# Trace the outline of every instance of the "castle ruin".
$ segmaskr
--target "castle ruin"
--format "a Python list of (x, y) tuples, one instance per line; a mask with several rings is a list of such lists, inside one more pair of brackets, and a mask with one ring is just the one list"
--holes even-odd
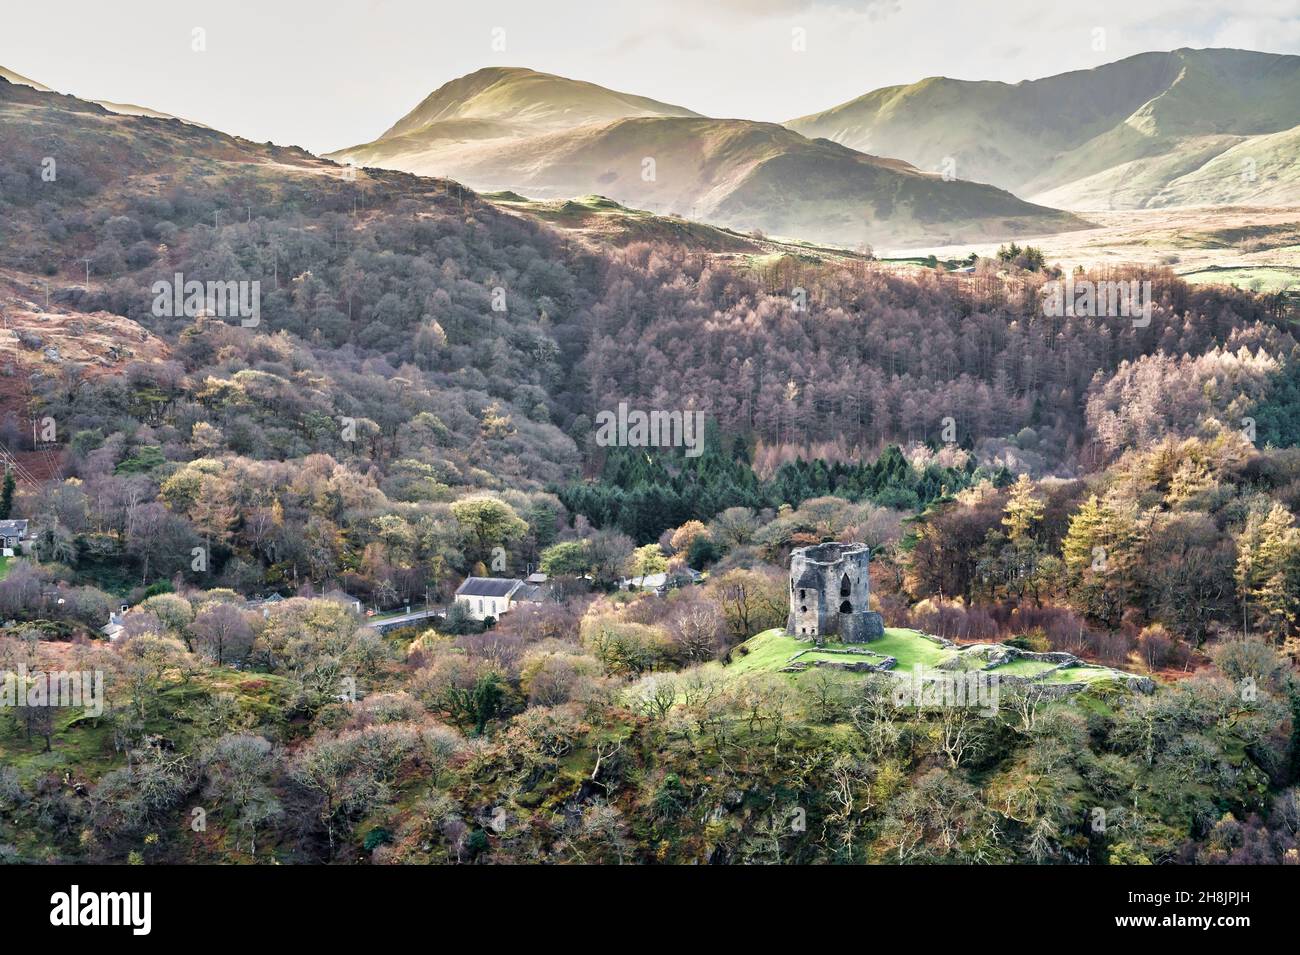
[(793, 550), (790, 562), (790, 608), (786, 628), (790, 635), (803, 639), (813, 639), (819, 644), (827, 642), (864, 643), (884, 635), (881, 614), (869, 611), (869, 549), (865, 544), (828, 542)]

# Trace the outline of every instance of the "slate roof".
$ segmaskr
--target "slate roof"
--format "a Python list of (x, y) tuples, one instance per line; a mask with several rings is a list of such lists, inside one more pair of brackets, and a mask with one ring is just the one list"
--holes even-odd
[(337, 600), (352, 604), (357, 604), (362, 603), (361, 599), (341, 589), (333, 588), (326, 591), (321, 595), (325, 598)]
[(456, 596), (487, 597), (507, 597), (517, 588), (523, 586), (522, 582), (517, 579), (512, 579), (468, 577), (456, 591)]
[(28, 520), (24, 519), (10, 519), (0, 521), (0, 537), (8, 538), (15, 537), (21, 540), (26, 538), (28, 527)]
[(621, 582), (624, 586), (630, 586), (645, 589), (655, 589), (663, 587), (667, 584), (668, 574), (661, 572), (653, 574), (628, 578), (624, 578)]
[(524, 584), (514, 594), (512, 599), (518, 602), (527, 602), (540, 603), (544, 602), (544, 589), (540, 586)]

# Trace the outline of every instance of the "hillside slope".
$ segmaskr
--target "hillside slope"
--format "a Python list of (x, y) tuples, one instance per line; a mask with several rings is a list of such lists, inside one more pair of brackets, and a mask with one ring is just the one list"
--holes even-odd
[[(179, 119), (186, 124), (208, 128), (203, 124), (135, 104), (119, 103), (105, 100), (88, 101), (103, 107), (110, 112), (122, 115), (141, 116), (163, 119)], [(0, 66), (0, 78), (13, 85), (30, 87), (40, 92), (55, 92), (52, 88)]]
[[(904, 162), (864, 154), (824, 140), (812, 140), (776, 124), (702, 117), (656, 103), (526, 71), (509, 71), (506, 79), (481, 71), (444, 86), (376, 142), (329, 154), (338, 161), (454, 178), (480, 190), (513, 190), (541, 200), (599, 193), (624, 204), (727, 226), (842, 244), (993, 238), (1061, 231), (1083, 225), (1074, 217), (1028, 203), (997, 188), (925, 173)], [(609, 120), (609, 113), (620, 110), (627, 115)], [(677, 110), (648, 116), (650, 109)]]
[[(581, 330), (570, 323), (588, 294), (569, 271), (551, 230), (489, 204), (456, 184), (389, 171), (348, 177), (339, 166), (298, 149), (261, 144), (171, 120), (113, 114), (97, 104), (0, 81), (0, 277), (13, 278), (13, 293), (0, 286), (0, 309), (15, 320), (49, 296), (41, 316), (85, 316), (79, 336), (98, 334), (100, 314), (121, 316), (172, 348), (199, 390), (209, 378), (222, 393), (227, 425), (261, 456), (295, 456), (312, 450), (344, 457), (352, 450), (327, 423), (341, 415), (383, 424), (385, 455), (400, 454), (406, 478), (445, 496), (447, 487), (505, 482), (521, 488), (572, 475), (577, 449), (553, 422), (572, 419), (584, 398), (585, 379), (572, 368), (581, 358)], [(153, 286), (180, 273), (186, 281), (258, 283), (260, 287), (259, 324), (245, 328), (236, 317), (200, 324), (192, 314), (158, 314)], [(104, 349), (87, 339), (65, 348), (51, 326), (38, 343), (14, 345), (46, 376), (79, 380), (95, 372)], [(127, 331), (112, 339), (117, 353), (138, 364), (142, 381), (158, 378), (173, 397), (181, 391), (177, 375)], [(56, 180), (42, 181), (38, 173), (51, 140), (60, 143)], [(284, 389), (273, 398), (227, 400), (245, 387)], [(509, 289), (509, 311), (494, 312), (488, 299), (496, 285)], [(390, 442), (399, 431), (412, 437), (399, 451)], [(0, 377), (13, 361), (0, 356)]]
[[(1274, 160), (1277, 144), (1268, 138), (1300, 126), (1300, 57), (1231, 50), (1184, 50), (1145, 53), (1093, 69), (1012, 84), (931, 77), (914, 84), (880, 89), (826, 111), (792, 120), (786, 125), (806, 135), (827, 137), (855, 149), (897, 156), (925, 169), (939, 169), (947, 159), (955, 160), (957, 176), (992, 183), (1038, 202), (1078, 209), (1108, 209), (1211, 202), (1267, 203), (1300, 201), (1300, 166)], [(1243, 176), (1241, 162), (1258, 150), (1254, 179)], [(1235, 164), (1213, 161), (1234, 149)]]
[(416, 165), (425, 166), (467, 146), (484, 146), (492, 150), (509, 150), (521, 139), (613, 122), (622, 119), (660, 116), (695, 117), (699, 115), (684, 108), (574, 80), (524, 68), (496, 67), (482, 69), (451, 81), (438, 88), (373, 141), (328, 154), (329, 158), (361, 165), (374, 165), (413, 171)]
[(11, 84), (20, 85), (24, 85), (43, 92), (51, 92), (50, 88), (26, 77), (0, 66), (0, 77)]
[(690, 110), (644, 97), (613, 91), (597, 85), (522, 68), (484, 68), (443, 85), (381, 135), (381, 140), (411, 134), (445, 122), (475, 120), (505, 124), (516, 130), (534, 133), (567, 129), (577, 126), (643, 116), (699, 116)]

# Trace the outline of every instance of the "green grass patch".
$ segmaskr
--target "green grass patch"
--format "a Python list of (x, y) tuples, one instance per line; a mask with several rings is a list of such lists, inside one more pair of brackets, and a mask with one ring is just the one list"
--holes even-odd
[(914, 629), (887, 628), (883, 637), (865, 644), (827, 643), (823, 649), (866, 649), (882, 656), (840, 654), (817, 652), (811, 640), (801, 640), (787, 634), (779, 627), (756, 635), (742, 645), (733, 652), (728, 671), (734, 673), (775, 672), (788, 665), (792, 656), (804, 650), (811, 651), (799, 657), (799, 661), (827, 660), (837, 662), (882, 662), (882, 657), (893, 656), (898, 660), (896, 670), (910, 670), (915, 664), (928, 669), (951, 657), (956, 651), (943, 647)]
[[(244, 672), (223, 668), (213, 668), (196, 679), (151, 691), (151, 708), (146, 730), (169, 740), (181, 751), (191, 751), (202, 732), (193, 721), (197, 708), (221, 693), (231, 695), (242, 712), (252, 717), (252, 731), (278, 739), (285, 734), (285, 710), (294, 690), (292, 681), (277, 675)], [(71, 771), (76, 780), (96, 780), (105, 772), (125, 764), (125, 754), (116, 749), (110, 720), (88, 716), (83, 708), (63, 708), (56, 712), (51, 751), (46, 753), (44, 737), (27, 738), (23, 724), (13, 710), (0, 709), (0, 764), (12, 766), (26, 785), (51, 771)]]
[(834, 653), (819, 651), (811, 651), (800, 656), (796, 662), (804, 662), (821, 661), (839, 663), (859, 663), (863, 662), (876, 665), (884, 662), (884, 657), (864, 654)]
[(779, 670), (786, 665), (792, 655), (813, 645), (808, 641), (802, 641), (790, 636), (780, 627), (759, 633), (751, 638), (734, 651), (728, 670), (734, 673), (761, 672), (771, 672)]
[(56, 712), (50, 752), (45, 752), (45, 739), (39, 735), (27, 740), (23, 725), (14, 712), (0, 713), (0, 763), (13, 767), (23, 785), (29, 785), (36, 779), (52, 771), (70, 770), (77, 779), (95, 778), (121, 761), (113, 746), (113, 732), (108, 720), (87, 717), (83, 709), (68, 708)]
[(1050, 670), (1057, 665), (1051, 662), (1020, 658), (994, 668), (991, 672), (1002, 675), (1030, 678)]
[(954, 650), (942, 646), (916, 630), (900, 628), (887, 628), (881, 638), (866, 644), (867, 648), (875, 652), (895, 657), (897, 661), (896, 670), (910, 670), (915, 665), (926, 667), (935, 667), (955, 654)]
[(1074, 666), (1055, 671), (1047, 676), (1043, 682), (1050, 684), (1090, 683), (1102, 680), (1111, 680), (1124, 679), (1125, 675), (1118, 671), (1105, 667), (1083, 666)]
[(0, 556), (0, 580), (3, 580), (8, 575), (11, 558)]

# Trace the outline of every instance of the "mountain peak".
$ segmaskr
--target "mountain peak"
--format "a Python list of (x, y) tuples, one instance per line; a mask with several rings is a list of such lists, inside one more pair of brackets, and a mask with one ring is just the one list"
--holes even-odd
[(408, 135), (449, 120), (467, 120), (482, 123), (525, 126), (530, 134), (642, 116), (697, 116), (692, 110), (644, 97), (615, 91), (587, 81), (576, 80), (515, 65), (480, 69), (443, 84), (383, 134), (383, 138)]

